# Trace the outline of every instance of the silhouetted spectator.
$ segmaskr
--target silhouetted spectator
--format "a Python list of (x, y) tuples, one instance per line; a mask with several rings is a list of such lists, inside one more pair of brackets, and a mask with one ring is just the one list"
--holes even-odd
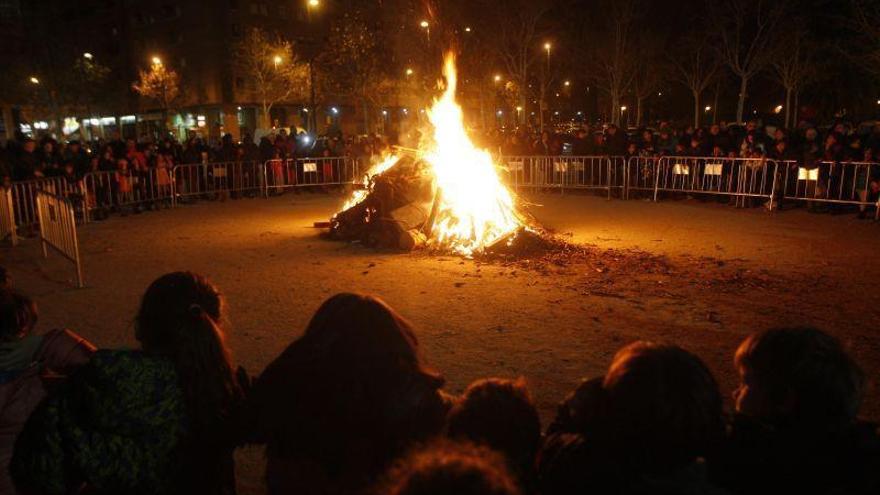
[(0, 468), (0, 494), (16, 494), (8, 469), (16, 439), (31, 413), (46, 396), (48, 386), (59, 383), (63, 376), (74, 371), (88, 361), (95, 349), (90, 343), (68, 330), (54, 330), (44, 335), (34, 333), (38, 317), (37, 305), (27, 296), (7, 288), (0, 288)]
[(766, 331), (750, 335), (737, 349), (735, 363), (740, 375), (740, 384), (735, 394), (737, 414), (725, 446), (709, 459), (714, 480), (735, 493), (762, 494), (778, 493), (865, 494), (880, 492), (880, 443), (875, 426), (859, 422), (855, 419), (862, 403), (864, 380), (863, 373), (834, 337), (812, 328), (787, 328)]
[(412, 452), (396, 464), (383, 487), (375, 492), (379, 495), (516, 495), (521, 493), (505, 466), (504, 460), (497, 454), (487, 449), (467, 444), (457, 444), (446, 441), (432, 444), (423, 449)]
[(393, 459), (413, 444), (437, 434), (443, 427), (449, 404), (440, 388), (444, 382), (440, 375), (427, 369), (419, 356), (417, 339), (409, 323), (375, 297), (340, 293), (326, 301), (315, 314), (302, 337), (295, 341), (269, 365), (254, 385), (252, 396), (259, 438), (267, 443), (267, 485), (270, 494), (300, 493), (341, 494), (359, 493), (373, 484)]
[(679, 347), (636, 342), (618, 352), (605, 376), (584, 382), (562, 406), (556, 419), (549, 429), (547, 441), (539, 457), (539, 492), (545, 495), (569, 493), (668, 494), (713, 493), (700, 458), (707, 454), (723, 435), (722, 404), (715, 380), (699, 358)]
[(235, 491), (232, 451), (239, 439), (237, 412), (242, 396), (239, 380), (235, 376), (220, 324), (224, 317), (224, 302), (217, 288), (202, 276), (178, 271), (159, 278), (145, 291), (137, 317), (135, 334), (142, 350), (101, 350), (68, 381), (67, 385), (37, 409), (28, 422), (17, 443), (11, 469), (18, 483), (30, 491), (50, 493), (182, 493), (229, 494)]
[(532, 482), (534, 461), (541, 441), (541, 426), (537, 410), (523, 379), (509, 380), (490, 378), (476, 381), (467, 388), (462, 397), (455, 405), (449, 415), (448, 434), (454, 439), (462, 438), (476, 443), (485, 445), (505, 455), (511, 469), (516, 475), (523, 487), (528, 488)]

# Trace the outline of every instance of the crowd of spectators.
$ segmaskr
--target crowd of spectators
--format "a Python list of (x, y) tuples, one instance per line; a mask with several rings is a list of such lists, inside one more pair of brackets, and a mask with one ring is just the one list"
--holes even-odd
[(880, 124), (876, 125), (866, 135), (847, 123), (837, 123), (824, 131), (814, 126), (805, 124), (791, 130), (761, 125), (756, 121), (748, 121), (745, 126), (729, 125), (724, 122), (703, 127), (676, 127), (662, 121), (657, 128), (642, 128), (625, 130), (613, 124), (593, 128), (586, 124), (574, 131), (558, 132), (545, 131), (541, 133), (520, 129), (512, 133), (492, 132), (482, 138), (483, 144), (508, 156), (547, 155), (602, 156), (665, 156), (767, 158), (798, 161), (808, 168), (821, 161), (877, 162), (880, 158)]
[(726, 414), (716, 380), (699, 357), (676, 345), (634, 342), (619, 350), (603, 375), (586, 379), (562, 401), (555, 418), (542, 430), (534, 401), (523, 379), (488, 378), (473, 383), (458, 398), (445, 391), (443, 375), (428, 365), (420, 349), (416, 328), (376, 297), (354, 294), (334, 295), (319, 308), (303, 333), (255, 377), (235, 365), (225, 338), (226, 306), (221, 290), (205, 278), (187, 271), (162, 275), (148, 287), (133, 321), (139, 350), (97, 349), (68, 329), (37, 335), (37, 305), (4, 279), (0, 294), (0, 414), (4, 493), (53, 494), (83, 493), (226, 494), (235, 493), (234, 449), (247, 444), (265, 445), (267, 493), (412, 495), (639, 494), (874, 494), (880, 492), (880, 439), (875, 425), (857, 419), (866, 385), (862, 371), (837, 339), (813, 327), (763, 330), (746, 337), (732, 358), (740, 379), (733, 412)]
[[(660, 122), (657, 128), (622, 129), (612, 124), (594, 128), (587, 125), (563, 132), (537, 131), (524, 128), (509, 132), (496, 130), (474, 136), (478, 144), (501, 156), (610, 156), (655, 158), (669, 156), (727, 158), (772, 159), (789, 169), (777, 185), (777, 197), (784, 188), (795, 189), (801, 187), (797, 182), (801, 169), (818, 170), (808, 197), (859, 203), (859, 217), (867, 218), (867, 204), (877, 202), (880, 192), (880, 123), (866, 132), (841, 121), (825, 129), (805, 124), (791, 130), (765, 126), (751, 120), (744, 125), (713, 124), (706, 127), (675, 127), (666, 122)], [(278, 160), (301, 157), (356, 157), (366, 163), (388, 153), (393, 143), (385, 136), (322, 136), (316, 139), (307, 134), (289, 135), (285, 129), (262, 137), (257, 141), (246, 132), (237, 143), (229, 133), (211, 144), (194, 134), (183, 144), (169, 137), (157, 141), (147, 137), (122, 139), (118, 134), (108, 141), (100, 140), (84, 144), (77, 141), (61, 142), (45, 137), (38, 142), (31, 139), (11, 140), (0, 151), (0, 181), (4, 183), (60, 176), (74, 188), (88, 172), (104, 172), (113, 176), (112, 186), (105, 186), (107, 203), (131, 204), (116, 196), (137, 193), (128, 190), (154, 181), (157, 189), (170, 188), (173, 166), (180, 164), (217, 163), (264, 163), (274, 160), (274, 168), (265, 180), (273, 185), (288, 179)], [(238, 177), (235, 184), (256, 188), (256, 172), (246, 177)], [(319, 168), (317, 182), (339, 173), (326, 165)], [(842, 162), (874, 163), (853, 168), (833, 165)], [(832, 207), (818, 207), (810, 201), (810, 211), (831, 211)], [(101, 196), (100, 191), (92, 191), (94, 196)]]

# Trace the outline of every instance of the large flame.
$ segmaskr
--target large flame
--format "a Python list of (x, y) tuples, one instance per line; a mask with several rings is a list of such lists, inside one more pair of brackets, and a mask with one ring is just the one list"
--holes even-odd
[(498, 175), (497, 170), (489, 153), (475, 147), (465, 131), (462, 109), (455, 100), (457, 77), (454, 56), (450, 52), (445, 56), (444, 72), (447, 84), (443, 94), (427, 113), (434, 130), (432, 147), (426, 151), (425, 159), (431, 164), (438, 188), (442, 195), (437, 217), (432, 232), (432, 240), (466, 256), (485, 248), (518, 228), (522, 223), (515, 207), (513, 197)]
[[(450, 250), (466, 256), (471, 256), (507, 236), (524, 224), (516, 209), (513, 197), (498, 175), (496, 167), (489, 153), (476, 147), (466, 134), (462, 109), (455, 100), (457, 77), (454, 56), (449, 52), (445, 58), (443, 72), (446, 78), (446, 86), (442, 95), (427, 112), (433, 131), (420, 146), (419, 154), (429, 165), (436, 187), (433, 223), (425, 228), (430, 246)], [(363, 201), (371, 188), (372, 177), (386, 171), (398, 162), (398, 157), (390, 156), (368, 171), (364, 184), (366, 189), (355, 192), (345, 205), (342, 211)]]

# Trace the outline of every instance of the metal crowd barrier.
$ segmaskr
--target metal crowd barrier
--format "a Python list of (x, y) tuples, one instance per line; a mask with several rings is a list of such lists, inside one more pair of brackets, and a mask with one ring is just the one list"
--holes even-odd
[(807, 168), (799, 165), (795, 162), (788, 162), (781, 176), (781, 196), (783, 200), (795, 200), (818, 203), (845, 204), (855, 205), (864, 210), (870, 206), (875, 206), (875, 219), (880, 219), (880, 198), (874, 199), (880, 189), (880, 163), (870, 162), (836, 162), (824, 161), (818, 163), (816, 167)]
[(281, 190), (298, 187), (338, 185), (351, 184), (360, 179), (360, 172), (361, 168), (358, 159), (349, 157), (318, 157), (316, 158), (284, 159), (267, 160), (263, 165), (265, 181), (264, 192), (267, 197), (270, 190)]
[(654, 193), (656, 201), (660, 192), (677, 192), (681, 193), (719, 195), (736, 197), (737, 206), (746, 206), (746, 198), (765, 198), (769, 201), (768, 207), (772, 209), (779, 167), (777, 161), (760, 158), (732, 158), (667, 156), (659, 159), (655, 168), (655, 179), (656, 185)]
[(567, 189), (590, 189), (607, 190), (610, 198), (612, 189), (623, 187), (622, 169), (618, 169), (617, 165), (621, 162), (606, 156), (507, 156), (502, 159), (506, 164), (510, 185), (516, 189), (523, 188), (557, 188), (562, 192)]
[(227, 162), (177, 165), (173, 169), (173, 179), (172, 184), (174, 201), (176, 205), (176, 200), (204, 196), (224, 196), (230, 193), (235, 195), (247, 192), (252, 192), (256, 195), (262, 190), (264, 182), (262, 163), (255, 161)]
[(15, 218), (13, 197), (11, 188), (0, 187), (0, 242), (9, 237), (12, 246), (16, 246), (18, 242), (17, 229)]
[(171, 170), (167, 168), (155, 168), (143, 170), (107, 171), (86, 173), (82, 181), (84, 217), (84, 222), (88, 222), (94, 211), (115, 208), (131, 208), (153, 204), (165, 204), (170, 206), (174, 200), (174, 184), (171, 178)]
[(80, 181), (71, 181), (63, 177), (52, 177), (40, 179), (14, 182), (11, 184), (16, 226), (22, 227), (33, 227), (37, 225), (38, 219), (36, 204), (36, 196), (39, 191), (44, 191), (77, 201), (82, 197), (82, 185)]
[[(650, 194), (653, 198), (657, 185), (658, 169), (659, 157), (646, 157), (634, 156), (626, 159), (623, 175), (624, 179), (624, 188), (623, 199), (629, 199), (630, 195), (630, 191), (641, 191)], [(616, 159), (622, 159), (625, 157), (613, 157)]]
[(76, 216), (72, 202), (64, 197), (48, 193), (44, 191), (37, 191), (36, 196), (36, 206), (40, 229), (40, 239), (44, 258), (48, 257), (48, 247), (52, 247), (57, 252), (75, 264), (77, 279), (77, 285), (81, 289), (84, 285), (76, 231)]

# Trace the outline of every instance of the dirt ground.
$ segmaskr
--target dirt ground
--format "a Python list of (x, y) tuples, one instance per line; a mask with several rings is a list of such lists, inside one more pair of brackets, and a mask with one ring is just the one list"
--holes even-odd
[[(311, 224), (326, 219), (342, 203), (339, 195), (290, 194), (275, 198), (205, 202), (168, 211), (140, 214), (79, 228), (87, 289), (72, 289), (72, 268), (55, 255), (43, 261), (37, 241), (25, 240), (18, 248), (0, 248), (0, 263), (10, 269), (17, 287), (37, 298), (41, 311), (40, 330), (67, 325), (102, 347), (135, 346), (131, 323), (140, 294), (153, 279), (168, 271), (188, 269), (207, 275), (224, 290), (229, 302), (229, 340), (238, 361), (255, 375), (300, 333), (321, 301), (342, 290), (375, 293), (416, 324), (427, 361), (446, 375), (450, 391), (459, 392), (472, 380), (487, 376), (526, 376), (546, 422), (552, 417), (556, 405), (583, 377), (600, 374), (620, 346), (639, 339), (676, 343), (699, 354), (715, 373), (727, 398), (736, 382), (731, 358), (738, 342), (752, 330), (778, 325), (809, 324), (824, 328), (846, 341), (872, 380), (880, 370), (880, 261), (880, 225), (848, 215), (812, 215), (801, 209), (769, 215), (759, 209), (741, 210), (707, 201), (610, 201), (586, 195), (539, 195), (530, 198), (534, 215), (568, 240), (586, 246), (575, 256), (514, 262), (480, 262), (444, 255), (391, 253), (323, 240)], [(262, 453), (251, 447), (238, 455), (241, 493), (261, 493)], [(880, 393), (871, 387), (863, 414), (880, 420)]]

